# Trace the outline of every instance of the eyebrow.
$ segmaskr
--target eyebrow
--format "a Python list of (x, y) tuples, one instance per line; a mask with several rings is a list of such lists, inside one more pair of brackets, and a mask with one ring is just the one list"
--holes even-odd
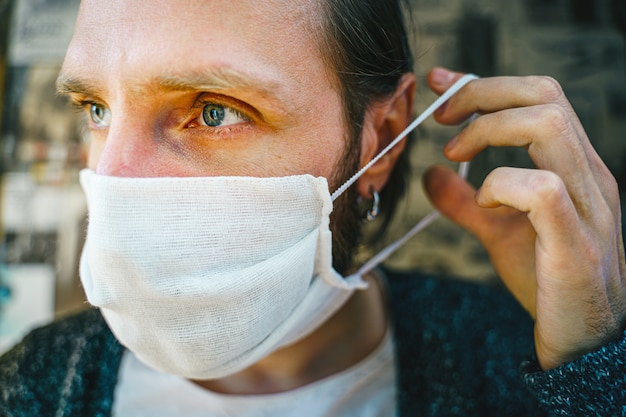
[[(132, 93), (144, 94), (146, 90), (171, 91), (214, 91), (238, 89), (245, 89), (259, 93), (266, 97), (276, 97), (281, 85), (280, 81), (264, 78), (260, 78), (228, 68), (208, 68), (184, 73), (175, 73), (160, 75), (145, 83), (136, 83)], [(80, 94), (97, 97), (102, 95), (102, 86), (97, 82), (87, 77), (77, 76), (63, 70), (56, 81), (57, 92), (62, 95), (73, 94)]]
[(74, 94), (80, 94), (99, 95), (95, 93), (100, 89), (96, 85), (82, 80), (79, 78), (70, 76), (62, 72), (57, 78), (55, 83), (57, 94), (63, 95)]

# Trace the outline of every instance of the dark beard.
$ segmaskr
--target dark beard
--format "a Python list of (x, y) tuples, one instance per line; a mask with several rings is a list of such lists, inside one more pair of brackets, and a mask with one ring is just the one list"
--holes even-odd
[[(362, 236), (361, 223), (361, 211), (357, 202), (358, 194), (356, 184), (352, 184), (333, 204), (333, 211), (330, 217), (330, 229), (332, 233), (332, 246), (333, 268), (344, 277), (353, 268), (354, 256)], [(330, 185), (331, 194), (359, 170), (360, 148), (358, 140), (349, 140), (342, 159), (344, 163), (340, 166)]]

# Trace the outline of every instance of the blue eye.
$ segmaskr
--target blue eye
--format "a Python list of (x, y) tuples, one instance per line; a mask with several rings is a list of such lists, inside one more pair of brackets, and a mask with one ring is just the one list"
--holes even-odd
[(206, 103), (202, 109), (202, 121), (206, 126), (213, 127), (226, 126), (248, 121), (247, 117), (246, 117), (238, 111), (229, 107), (224, 106), (217, 103)]
[(101, 127), (109, 127), (111, 120), (111, 114), (110, 110), (106, 107), (100, 104), (92, 103), (89, 109), (89, 115), (91, 120), (96, 126)]
[(225, 109), (223, 106), (216, 104), (209, 104), (203, 107), (202, 117), (204, 122), (207, 126), (216, 127), (221, 125), (224, 121), (226, 113)]

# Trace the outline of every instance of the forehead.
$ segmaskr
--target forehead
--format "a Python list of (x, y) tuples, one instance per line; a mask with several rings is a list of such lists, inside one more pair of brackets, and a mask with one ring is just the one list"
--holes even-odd
[(319, 31), (321, 15), (318, 0), (209, 0), (199, 1), (173, 0), (142, 2), (134, 0), (114, 0), (105, 2), (89, 0), (82, 0), (74, 35), (66, 56), (63, 71), (82, 78), (106, 80), (118, 78), (144, 80), (166, 74), (195, 72), (200, 73), (208, 69), (230, 70), (251, 75), (256, 79), (282, 83), (306, 83), (314, 73), (327, 73), (315, 38)]

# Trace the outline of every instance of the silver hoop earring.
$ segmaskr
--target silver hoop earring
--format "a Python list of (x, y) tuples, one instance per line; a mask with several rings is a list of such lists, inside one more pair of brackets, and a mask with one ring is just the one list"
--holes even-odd
[(380, 199), (379, 195), (377, 191), (372, 190), (373, 201), (371, 209), (367, 212), (366, 219), (369, 221), (373, 221), (378, 215), (380, 211)]

